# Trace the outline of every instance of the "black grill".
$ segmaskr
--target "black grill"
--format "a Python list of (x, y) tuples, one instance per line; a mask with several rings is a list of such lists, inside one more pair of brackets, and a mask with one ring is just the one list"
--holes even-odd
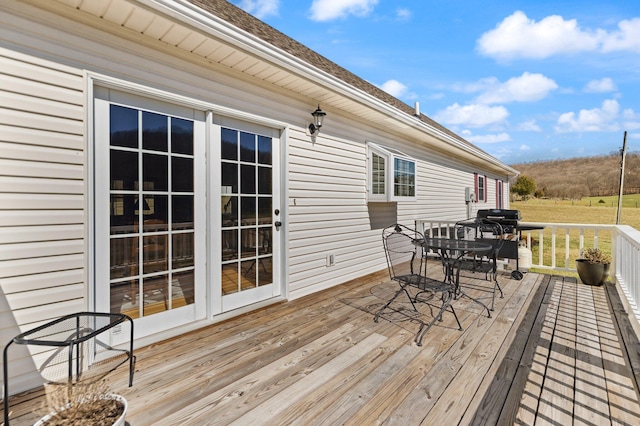
[(521, 219), (521, 215), (519, 210), (503, 209), (486, 209), (477, 211), (476, 219), (480, 220), (485, 219), (493, 222), (498, 223), (502, 226), (504, 234), (511, 234), (515, 233)]
[(490, 221), (501, 225), (503, 234), (500, 236), (504, 241), (501, 249), (497, 257), (516, 260), (516, 270), (512, 271), (511, 276), (518, 280), (523, 279), (523, 274), (519, 271), (518, 232), (520, 226), (519, 222), (521, 218), (520, 210), (502, 209), (487, 209), (483, 210), (478, 210), (475, 221), (477, 222)]

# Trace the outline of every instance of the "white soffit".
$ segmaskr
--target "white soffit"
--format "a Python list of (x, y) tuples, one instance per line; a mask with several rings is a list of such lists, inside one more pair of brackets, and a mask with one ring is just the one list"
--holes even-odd
[[(229, 36), (225, 36), (222, 26), (232, 27), (213, 16), (202, 17), (200, 21), (195, 21), (188, 14), (202, 13), (188, 2), (156, 0), (54, 0), (68, 6), (148, 37), (242, 72), (269, 83), (294, 92), (306, 97), (327, 102), (331, 99), (339, 99), (338, 106), (349, 112), (361, 116), (370, 114), (370, 108), (326, 86), (319, 93), (317, 81), (310, 76), (302, 76), (291, 71), (287, 66), (287, 62), (291, 60), (286, 53), (274, 48), (269, 52), (263, 47), (255, 46), (261, 43), (257, 38), (233, 27), (233, 31), (243, 33), (233, 44)], [(44, 9), (51, 0), (29, 0)], [(313, 71), (317, 73), (323, 73), (318, 70)], [(313, 68), (307, 64), (307, 68)]]
[[(374, 122), (417, 140), (425, 141), (425, 132), (431, 135), (429, 145), (435, 148), (481, 164), (489, 165), (499, 171), (516, 174), (514, 170), (472, 145), (463, 142), (403, 112), (371, 95), (353, 87), (334, 76), (330, 75), (244, 31), (240, 30), (219, 18), (202, 11), (191, 3), (179, 0), (26, 0), (45, 9), (51, 8), (54, 1), (164, 43), (226, 66), (319, 102)], [(58, 6), (55, 11), (62, 12)], [(68, 10), (70, 15), (75, 11)]]

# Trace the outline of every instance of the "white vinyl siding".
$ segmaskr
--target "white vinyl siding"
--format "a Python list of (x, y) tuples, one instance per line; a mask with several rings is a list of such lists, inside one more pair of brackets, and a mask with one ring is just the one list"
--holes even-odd
[[(289, 283), (292, 296), (297, 297), (320, 288), (325, 288), (380, 269), (380, 255), (377, 232), (372, 232), (369, 225), (366, 204), (366, 153), (364, 144), (333, 138), (321, 133), (314, 147), (310, 147), (308, 139), (302, 132), (292, 132), (290, 140), (289, 175)], [(326, 267), (326, 257), (333, 253), (336, 263), (333, 267)]]
[[(327, 132), (321, 133), (314, 146), (302, 132), (292, 132), (290, 139), (289, 164), (289, 275), (290, 297), (295, 298), (386, 268), (386, 263), (382, 248), (380, 223), (374, 223), (378, 216), (386, 226), (394, 221), (412, 226), (416, 219), (460, 220), (467, 217), (464, 196), (465, 187), (473, 186), (473, 173), (465, 170), (459, 162), (419, 148), (412, 148), (405, 143), (399, 149), (416, 159), (416, 200), (367, 203), (367, 147), (363, 136), (358, 142), (328, 136)], [(327, 255), (334, 255), (335, 265), (327, 266)], [(330, 122), (334, 128), (341, 128), (335, 117)]]
[[(385, 116), (390, 127), (380, 126), (380, 111), (308, 80), (306, 93), (293, 93), (301, 79), (291, 78), (291, 71), (273, 71), (273, 64), (248, 59), (241, 63), (233, 49), (215, 40), (206, 40), (191, 52), (179, 50), (193, 39), (179, 39), (180, 26), (139, 7), (127, 20), (139, 33), (123, 27), (114, 15), (128, 15), (124, 2), (112, 2), (102, 18), (87, 15), (94, 2), (81, 2), (81, 12), (58, 1), (53, 8), (65, 8), (66, 18), (32, 6), (31, 2), (3, 1), (0, 5), (0, 87), (0, 339), (5, 342), (22, 331), (64, 314), (92, 308), (90, 266), (94, 240), (88, 229), (94, 210), (88, 210), (92, 168), (85, 160), (87, 145), (92, 142), (91, 123), (84, 120), (91, 115), (91, 93), (84, 92), (92, 77), (120, 88), (134, 86), (141, 89), (132, 96), (150, 92), (169, 94), (165, 102), (189, 102), (189, 107), (263, 125), (283, 129), (281, 161), (283, 172), (281, 211), (285, 292), (292, 299), (386, 268), (379, 228), (394, 221), (410, 225), (417, 219), (455, 220), (466, 217), (465, 188), (474, 186), (473, 172), (487, 173), (480, 164), (467, 164), (450, 153), (433, 152), (430, 147), (443, 145), (426, 132), (398, 133), (405, 126), (392, 115)], [(392, 146), (416, 160), (416, 198), (409, 201), (367, 203), (367, 140), (394, 141)], [(38, 353), (32, 360), (26, 348), (11, 346), (11, 394), (36, 386), (39, 376), (32, 367), (39, 364), (46, 354)], [(305, 133), (305, 125), (319, 98), (328, 114), (321, 132), (313, 142)], [(327, 266), (326, 255), (334, 255), (335, 265)], [(363, 115), (344, 110), (358, 108)], [(55, 2), (37, 2), (44, 7)], [(149, 39), (155, 33), (161, 41)], [(213, 57), (203, 58), (209, 50)]]
[[(65, 314), (85, 309), (85, 244), (84, 127), (83, 76), (80, 71), (51, 62), (0, 48), (0, 205), (0, 293), (5, 300), (0, 305), (0, 341), (7, 342), (18, 333)], [(37, 365), (47, 357), (43, 354), (37, 355), (32, 359), (24, 347), (16, 348), (14, 344), (10, 349), (11, 393), (30, 388), (39, 375), (33, 372), (33, 361)], [(37, 354), (39, 350), (30, 348), (32, 354)]]

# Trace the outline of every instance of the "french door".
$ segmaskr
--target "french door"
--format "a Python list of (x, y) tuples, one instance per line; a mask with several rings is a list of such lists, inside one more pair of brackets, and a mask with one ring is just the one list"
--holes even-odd
[[(281, 239), (280, 184), (280, 130), (270, 128), (105, 88), (96, 87), (94, 103), (94, 219), (95, 247), (94, 251), (95, 309), (102, 312), (124, 313), (134, 318), (136, 337), (145, 336), (224, 312), (281, 295), (280, 266)], [(124, 332), (119, 336), (112, 336), (112, 345), (127, 337)]]
[(280, 179), (279, 155), (280, 151), (279, 131), (248, 125), (227, 119), (215, 120), (221, 124), (214, 126), (213, 150), (219, 158), (211, 164), (212, 188), (219, 188), (218, 197), (212, 200), (213, 221), (215, 225), (212, 231), (212, 257), (214, 289), (214, 313), (225, 312), (280, 295), (280, 248), (281, 244)]
[[(95, 181), (95, 306), (98, 311), (127, 314), (136, 320), (136, 338), (203, 318), (206, 313), (206, 270), (205, 265), (206, 239), (201, 231), (207, 227), (204, 218), (204, 182), (200, 183), (196, 176), (204, 174), (205, 166), (206, 126), (204, 113), (97, 87), (94, 107), (95, 135), (94, 159)], [(112, 336), (112, 343), (118, 343), (118, 336)]]

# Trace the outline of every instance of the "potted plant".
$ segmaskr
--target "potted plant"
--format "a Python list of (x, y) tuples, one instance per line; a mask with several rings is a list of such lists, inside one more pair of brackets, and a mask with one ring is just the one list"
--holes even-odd
[(88, 383), (79, 382), (69, 387), (63, 386), (53, 392), (47, 397), (49, 406), (54, 407), (54, 411), (39, 420), (34, 426), (86, 425), (117, 426), (125, 426), (125, 417), (127, 409), (127, 402), (125, 398), (119, 395), (110, 393), (104, 381)]
[(609, 268), (611, 261), (611, 256), (597, 248), (588, 248), (583, 250), (581, 259), (576, 259), (576, 268), (581, 281), (585, 284), (592, 285), (602, 285), (608, 276)]

